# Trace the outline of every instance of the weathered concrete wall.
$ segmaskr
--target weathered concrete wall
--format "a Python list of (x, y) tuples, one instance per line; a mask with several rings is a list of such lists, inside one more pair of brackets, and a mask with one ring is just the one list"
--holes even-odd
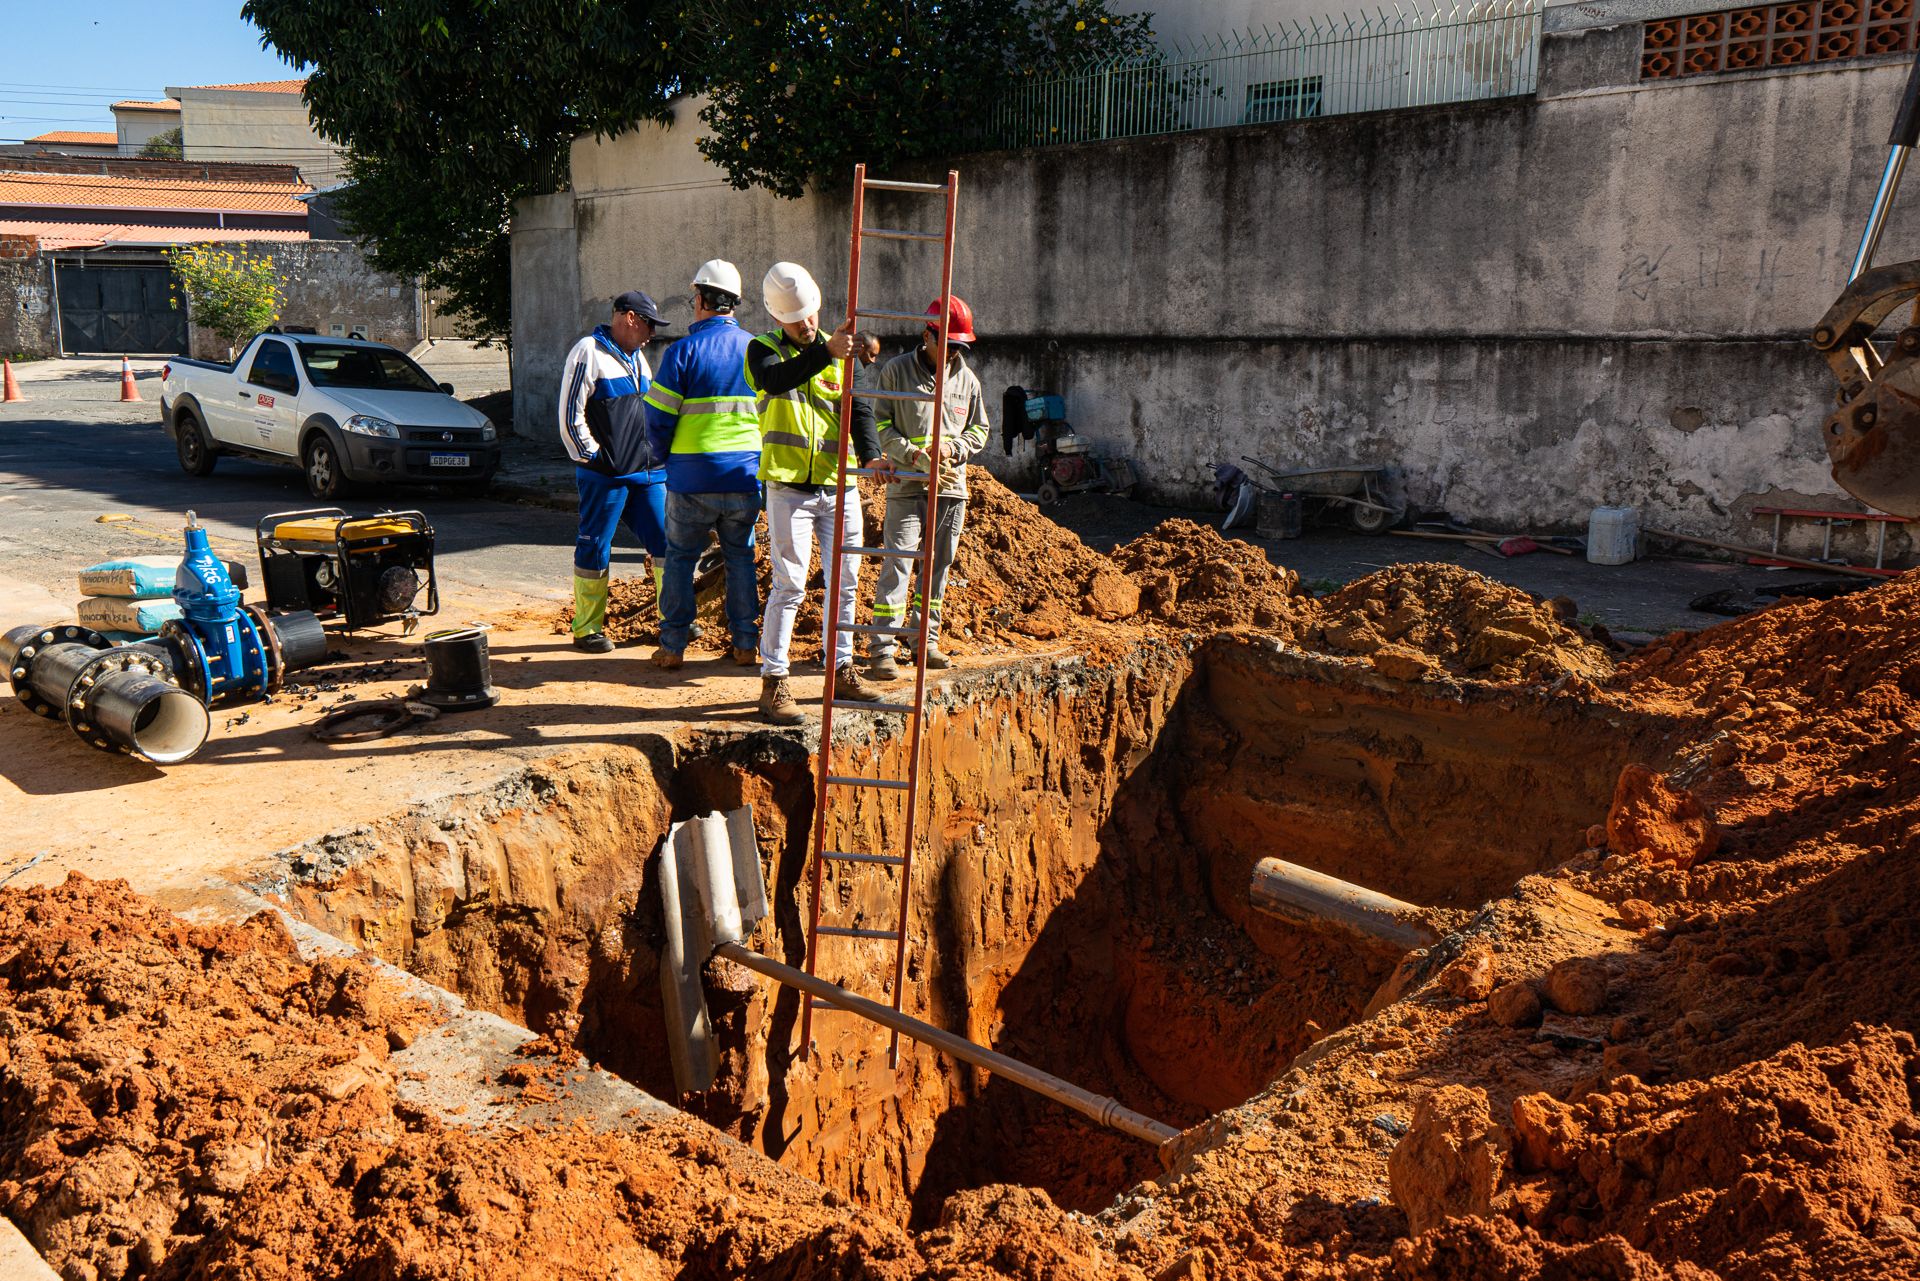
[[(1550, 37), (1539, 98), (964, 157), (956, 289), (972, 303), (983, 335), (978, 364), (991, 397), (1012, 382), (1064, 391), (1074, 423), (1098, 446), (1135, 456), (1147, 497), (1190, 504), (1206, 497), (1213, 463), (1249, 454), (1306, 467), (1378, 460), (1396, 466), (1414, 499), (1493, 526), (1581, 525), (1596, 501), (1638, 503), (1652, 520), (1698, 531), (1753, 533), (1728, 519), (1773, 491), (1833, 498), (1817, 434), (1828, 378), (1804, 337), (1838, 291), (1883, 159), (1885, 130), (1906, 73), (1901, 59), (1637, 85), (1637, 23)], [(575, 143), (573, 168), (579, 297), (637, 285), (676, 306), (695, 265), (716, 254), (736, 261), (750, 285), (778, 258), (805, 262), (826, 285), (829, 312), (842, 305), (849, 207), (841, 192), (790, 201), (728, 189), (695, 153), (694, 103), (673, 127)], [(919, 247), (869, 246), (863, 290), (872, 305), (924, 307), (937, 266)], [(516, 387), (550, 400), (561, 337), (516, 324)], [(1910, 203), (1896, 210), (1881, 252), (1883, 262), (1920, 253), (1920, 218)], [(932, 226), (933, 208), (894, 195), (872, 212), (875, 224)], [(544, 271), (516, 276), (516, 306), (564, 312)], [(1018, 482), (1031, 463), (997, 456), (990, 465)], [(766, 320), (750, 296), (750, 324)]]
[(614, 295), (629, 287), (643, 287), (664, 305), (668, 300), (657, 283), (605, 289), (606, 303), (585, 296), (581, 284), (573, 196), (564, 193), (520, 201), (516, 206), (511, 243), (513, 281), (511, 352), (514, 434), (524, 436), (547, 435), (553, 449), (560, 452), (557, 411), (561, 365), (572, 344), (602, 319)]
[(314, 132), (301, 93), (194, 88), (168, 89), (168, 95), (180, 101), (185, 159), (192, 160), (275, 161), (284, 163), (293, 158), (306, 182), (322, 190), (340, 181), (345, 163), (331, 142)]
[[(312, 326), (319, 334), (352, 334), (364, 327), (364, 337), (408, 350), (423, 338), (420, 290), (414, 281), (379, 272), (370, 266), (355, 243), (344, 241), (310, 241), (306, 242), (252, 242), (243, 247), (248, 255), (271, 258), (282, 280), (284, 298), (279, 324)], [(226, 343), (210, 332), (190, 323), (191, 353), (202, 358), (225, 359)]]
[(49, 260), (40, 254), (32, 242), (10, 237), (0, 239), (0, 355), (46, 357), (55, 354), (53, 297)]

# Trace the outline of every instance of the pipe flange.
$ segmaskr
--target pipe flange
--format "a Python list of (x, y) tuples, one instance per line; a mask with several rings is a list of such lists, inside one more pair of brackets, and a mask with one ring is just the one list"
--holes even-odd
[(97, 650), (109, 649), (113, 645), (102, 634), (86, 627), (69, 624), (55, 624), (39, 630), (20, 645), (8, 674), (13, 691), (22, 704), (35, 714), (48, 719), (65, 720), (64, 709), (47, 701), (32, 687), (31, 676), (34, 660), (50, 646), (61, 644), (81, 644)]
[(121, 672), (140, 672), (174, 686), (180, 685), (170, 665), (158, 655), (139, 651), (130, 646), (109, 649), (93, 658), (77, 672), (67, 694), (67, 722), (76, 734), (91, 746), (101, 750), (130, 753), (131, 748), (111, 741), (93, 722), (91, 706), (92, 690), (102, 678)]
[(253, 621), (257, 633), (263, 642), (265, 656), (263, 682), (263, 694), (275, 694), (281, 689), (285, 672), (285, 659), (277, 632), (263, 608), (253, 605), (242, 605), (242, 611)]
[(207, 671), (205, 654), (193, 632), (179, 618), (164, 622), (159, 635), (163, 640), (172, 641), (184, 668), (177, 673), (177, 683), (203, 703), (208, 703), (209, 676)]

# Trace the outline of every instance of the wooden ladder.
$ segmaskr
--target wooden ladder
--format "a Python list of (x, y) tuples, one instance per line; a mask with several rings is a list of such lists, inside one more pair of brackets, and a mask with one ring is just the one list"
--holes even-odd
[[(844, 364), (832, 553), (828, 562), (822, 645), (827, 670), (822, 712), (813, 837), (806, 973), (817, 975), (822, 939), (890, 940), (894, 949), (891, 1008), (902, 1010), (913, 859), (917, 830), (931, 571), (939, 502), (937, 479), (947, 366), (947, 320), (950, 316), (958, 173), (950, 170), (943, 184), (868, 179), (863, 163), (855, 167), (847, 305), (849, 318), (925, 322), (924, 312), (865, 308), (860, 305), (861, 247), (866, 238), (939, 243), (942, 253), (937, 320), (938, 351), (933, 393), (861, 391), (871, 399), (931, 403), (936, 407), (926, 453), (936, 462), (931, 474), (898, 472), (899, 479), (924, 479), (928, 484), (919, 550), (912, 552), (844, 545), (846, 503), (860, 501), (858, 488), (848, 477), (875, 474), (874, 469), (850, 465), (855, 353)], [(833, 656), (842, 627), (860, 633), (910, 638), (914, 685), (911, 703), (870, 703), (837, 699)], [(844, 555), (909, 558), (919, 564), (909, 598), (922, 602), (914, 628), (841, 621), (838, 607), (842, 561)], [(835, 712), (872, 712), (905, 716), (908, 730), (908, 769), (904, 780), (835, 772), (831, 763)], [(906, 804), (903, 843), (898, 853), (826, 849), (829, 816), (836, 796), (859, 787), (902, 793)], [(860, 871), (880, 867), (898, 871), (898, 906), (891, 929), (820, 922), (829, 863)], [(944, 221), (941, 233), (866, 227), (865, 197), (869, 189), (944, 197)], [(814, 996), (803, 996), (801, 1053), (811, 1053)], [(898, 1066), (900, 1034), (894, 1031), (889, 1048), (889, 1067)]]

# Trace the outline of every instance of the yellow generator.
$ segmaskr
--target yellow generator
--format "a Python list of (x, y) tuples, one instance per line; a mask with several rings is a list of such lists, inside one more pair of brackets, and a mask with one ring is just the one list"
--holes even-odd
[(269, 614), (308, 609), (324, 623), (343, 623), (347, 630), (363, 630), (398, 620), (409, 635), (422, 615), (437, 614), (439, 601), (434, 566), (434, 531), (421, 511), (382, 512), (368, 517), (349, 517), (342, 509), (328, 508), (277, 513), (263, 517), (255, 527)]

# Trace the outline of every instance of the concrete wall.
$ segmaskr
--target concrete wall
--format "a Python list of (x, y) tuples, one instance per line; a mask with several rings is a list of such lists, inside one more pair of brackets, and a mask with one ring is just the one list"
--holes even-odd
[[(311, 326), (323, 335), (332, 333), (336, 324), (344, 334), (364, 325), (367, 338), (408, 350), (423, 338), (420, 292), (413, 281), (375, 271), (352, 242), (309, 241), (292, 243), (252, 242), (244, 245), (246, 254), (271, 258), (282, 279), (284, 300), (279, 324)], [(192, 354), (203, 358), (226, 359), (226, 343), (213, 334), (189, 323)]]
[[(1817, 433), (1831, 380), (1804, 337), (1838, 292), (1884, 156), (1885, 131), (1905, 77), (1904, 58), (1637, 85), (1637, 21), (1550, 36), (1538, 98), (964, 157), (956, 290), (972, 302), (983, 337), (977, 364), (991, 397), (1012, 381), (1062, 392), (1085, 437), (1137, 460), (1146, 496), (1186, 504), (1207, 497), (1213, 463), (1249, 454), (1287, 466), (1390, 463), (1412, 501), (1497, 527), (1580, 526), (1595, 503), (1629, 503), (1688, 531), (1752, 535), (1740, 514), (1768, 495), (1834, 499)], [(728, 189), (692, 150), (698, 125), (686, 103), (676, 126), (574, 144), (574, 193), (522, 206), (515, 242), (538, 240), (539, 271), (516, 272), (515, 390), (522, 402), (551, 403), (560, 354), (593, 309), (575, 301), (642, 286), (685, 315), (684, 283), (703, 258), (729, 256), (752, 283), (780, 257), (809, 264), (838, 308), (846, 261), (847, 197), (827, 192), (792, 202)], [(883, 245), (866, 258), (865, 292), (874, 305), (924, 306), (936, 273), (932, 256)], [(1920, 220), (1911, 201), (1895, 211), (1880, 260), (1920, 255)], [(566, 234), (560, 205), (571, 204), (578, 283), (553, 269)], [(877, 208), (874, 222), (931, 226), (931, 208)], [(1032, 473), (1027, 457), (1001, 458), (996, 440), (990, 466), (1017, 483)], [(1606, 0), (1581, 9), (1604, 22)]]
[(36, 243), (22, 238), (0, 236), (0, 356), (22, 355), (47, 358), (55, 353), (51, 276), (48, 259), (38, 253)]
[[(118, 141), (118, 154), (136, 157), (147, 143), (159, 135), (173, 129), (183, 127), (180, 111), (159, 111), (139, 109), (126, 109), (114, 111)], [(215, 153), (207, 156), (211, 159), (224, 159), (222, 155)]]
[(341, 178), (344, 163), (332, 144), (314, 131), (300, 93), (188, 88), (167, 90), (182, 103), (181, 120), (185, 160), (254, 161), (297, 165), (306, 181), (320, 190), (335, 185)]

